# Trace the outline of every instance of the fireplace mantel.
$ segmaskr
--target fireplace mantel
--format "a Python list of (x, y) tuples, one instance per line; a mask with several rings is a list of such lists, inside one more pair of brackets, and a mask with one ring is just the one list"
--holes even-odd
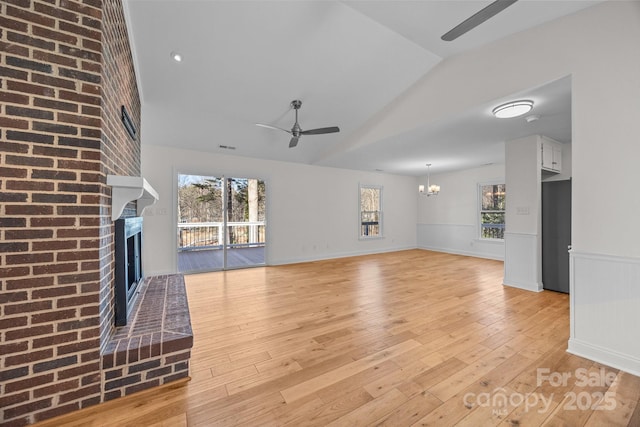
[(130, 202), (136, 200), (137, 202), (137, 215), (141, 216), (145, 208), (154, 204), (159, 198), (158, 193), (143, 177), (107, 175), (107, 185), (113, 186), (112, 193), (112, 219), (114, 221), (120, 217), (126, 205)]

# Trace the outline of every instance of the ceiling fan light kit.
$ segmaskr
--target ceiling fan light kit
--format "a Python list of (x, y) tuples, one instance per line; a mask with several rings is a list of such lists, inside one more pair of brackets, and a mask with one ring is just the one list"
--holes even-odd
[(289, 144), (289, 148), (293, 148), (296, 147), (301, 136), (306, 135), (314, 135), (331, 133), (335, 133), (340, 131), (339, 127), (335, 126), (331, 127), (319, 128), (307, 130), (302, 130), (298, 122), (298, 111), (301, 107), (302, 103), (300, 100), (294, 100), (289, 104), (295, 111), (295, 122), (291, 130), (288, 130), (274, 126), (265, 124), (257, 123), (255, 124), (258, 126), (276, 130), (280, 130), (289, 133), (292, 137)]
[(532, 110), (534, 102), (530, 100), (518, 100), (499, 105), (492, 110), (492, 112), (496, 118), (510, 118), (522, 116)]

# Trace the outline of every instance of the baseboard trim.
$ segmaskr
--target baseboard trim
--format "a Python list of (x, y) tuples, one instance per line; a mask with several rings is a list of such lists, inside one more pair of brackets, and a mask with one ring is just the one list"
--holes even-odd
[(380, 250), (339, 252), (330, 254), (326, 254), (313, 257), (296, 258), (273, 261), (266, 264), (269, 266), (285, 265), (326, 260), (344, 258), (357, 256), (372, 255), (382, 253), (398, 252), (406, 250), (417, 249), (416, 246), (397, 247)]
[(445, 253), (457, 255), (468, 256), (479, 258), (488, 259), (499, 261), (504, 261), (504, 257), (493, 256), (479, 252), (467, 251), (462, 251), (446, 248), (437, 247), (425, 245), (419, 245), (418, 249), (428, 250), (432, 251)]
[(538, 283), (520, 283), (505, 279), (503, 285), (516, 288), (525, 290), (533, 292), (541, 292), (544, 290), (542, 284)]
[(640, 376), (640, 360), (631, 356), (615, 352), (608, 349), (583, 342), (572, 337), (568, 343), (568, 347), (567, 352), (600, 363), (604, 364), (613, 368), (622, 370), (636, 376)]

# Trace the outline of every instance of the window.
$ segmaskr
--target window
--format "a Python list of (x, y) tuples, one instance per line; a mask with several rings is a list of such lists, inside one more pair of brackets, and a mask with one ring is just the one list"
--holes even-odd
[(359, 216), (360, 238), (371, 238), (382, 237), (382, 186), (371, 186), (361, 185), (359, 197)]
[(479, 184), (480, 198), (480, 239), (491, 239), (504, 240), (505, 214), (506, 188), (505, 184)]

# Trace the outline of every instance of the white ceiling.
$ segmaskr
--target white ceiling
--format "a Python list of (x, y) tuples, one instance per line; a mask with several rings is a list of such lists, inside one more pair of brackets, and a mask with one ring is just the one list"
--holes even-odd
[[(542, 118), (531, 124), (522, 119), (498, 120), (487, 113), (493, 106), (481, 104), (457, 116), (357, 148), (348, 146), (350, 137), (443, 59), (600, 2), (575, 0), (567, 1), (521, 0), (453, 42), (440, 41), (441, 35), (491, 2), (482, 0), (470, 1), (310, 1), (124, 0), (143, 104), (142, 144), (156, 144), (235, 155), (409, 175), (425, 175), (425, 160), (439, 158), (439, 164), (432, 167), (433, 172), (461, 169), (504, 161), (504, 141), (539, 132), (565, 143), (571, 140), (569, 78), (513, 95), (536, 100), (535, 113)], [(293, 99), (303, 100), (298, 119), (303, 129), (339, 125), (341, 133), (302, 137), (297, 148), (288, 149), (289, 134), (255, 126), (257, 122), (290, 129), (295, 117), (289, 105)], [(185, 58), (179, 64), (171, 59), (170, 52), (178, 52)], [(237, 147), (231, 152), (220, 145)]]

